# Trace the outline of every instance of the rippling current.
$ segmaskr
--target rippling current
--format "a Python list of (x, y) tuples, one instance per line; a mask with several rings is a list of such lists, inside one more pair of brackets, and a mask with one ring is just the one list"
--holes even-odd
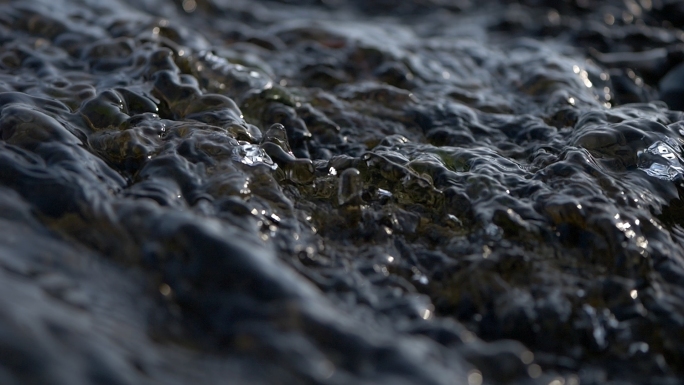
[(0, 384), (422, 384), (679, 384), (684, 378), (684, 113), (684, 4), (669, 0), (560, 1), (214, 0), (30, 0), (0, 4)]

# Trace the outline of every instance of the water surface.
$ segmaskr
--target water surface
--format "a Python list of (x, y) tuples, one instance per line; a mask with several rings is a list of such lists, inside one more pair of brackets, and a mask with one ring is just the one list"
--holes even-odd
[(682, 201), (684, 58), (683, 6), (666, 0), (584, 1), (306, 1), (148, 0), (142, 1), (34, 0), (3, 3), (0, 19), (0, 243), (0, 341), (3, 384), (554, 384), (677, 384), (684, 378), (684, 205)]

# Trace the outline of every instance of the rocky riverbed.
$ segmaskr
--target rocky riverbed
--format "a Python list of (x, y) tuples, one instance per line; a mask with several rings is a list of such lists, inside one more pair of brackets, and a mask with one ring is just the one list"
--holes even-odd
[(29, 0), (0, 4), (0, 383), (8, 385), (241, 384), (680, 384), (684, 379), (684, 192), (684, 63), (684, 2), (665, 0), (564, 1), (376, 0), (138, 0)]

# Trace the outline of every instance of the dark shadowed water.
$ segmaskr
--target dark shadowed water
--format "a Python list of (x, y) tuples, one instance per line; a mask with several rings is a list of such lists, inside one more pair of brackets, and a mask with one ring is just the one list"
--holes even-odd
[(684, 3), (670, 0), (561, 1), (377, 0), (137, 0), (35, 0), (4, 3), (0, 10), (0, 385), (248, 384), (545, 384), (680, 384), (684, 377), (684, 113)]

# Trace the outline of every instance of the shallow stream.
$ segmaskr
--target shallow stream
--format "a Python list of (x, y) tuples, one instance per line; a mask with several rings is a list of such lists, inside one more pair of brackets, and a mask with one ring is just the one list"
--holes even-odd
[(0, 384), (388, 384), (679, 384), (684, 378), (684, 113), (684, 2), (665, 0), (563, 1), (375, 0), (138, 0), (30, 0), (0, 4), (0, 310)]

